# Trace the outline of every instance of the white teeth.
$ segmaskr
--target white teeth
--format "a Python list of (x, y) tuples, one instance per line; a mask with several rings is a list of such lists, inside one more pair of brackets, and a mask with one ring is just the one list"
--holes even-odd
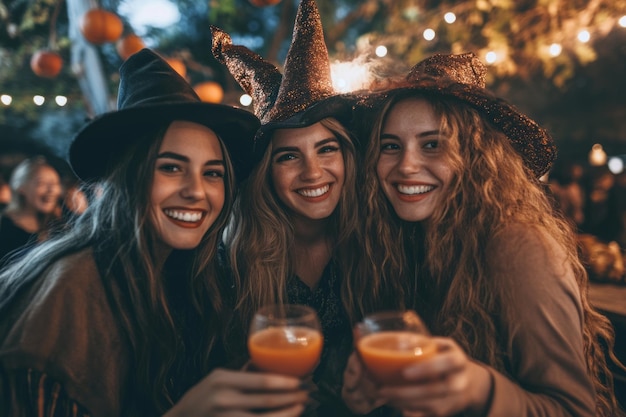
[(328, 184), (318, 189), (303, 189), (296, 191), (301, 195), (302, 195), (306, 197), (317, 197), (322, 195), (328, 192), (330, 187)]
[(196, 212), (185, 212), (174, 210), (169, 209), (164, 211), (165, 214), (170, 217), (180, 221), (191, 222), (195, 222), (199, 221), (202, 217), (202, 213)]
[(435, 188), (434, 186), (426, 185), (411, 185), (413, 186), (399, 184), (398, 183), (397, 188), (400, 193), (409, 195), (420, 194), (428, 192)]

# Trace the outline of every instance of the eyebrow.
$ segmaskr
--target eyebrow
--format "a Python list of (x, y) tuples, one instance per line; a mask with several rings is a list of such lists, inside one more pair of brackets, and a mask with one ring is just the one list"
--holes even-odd
[[(416, 136), (419, 138), (422, 138), (430, 136), (436, 136), (441, 135), (441, 131), (439, 130), (432, 130), (428, 131), (425, 131)], [(399, 138), (398, 136), (390, 133), (382, 133), (380, 137), (380, 139), (395, 139)]]
[[(339, 144), (339, 140), (335, 137), (329, 137), (331, 138), (324, 139), (319, 141), (315, 143), (314, 147), (317, 148), (321, 147), (329, 143), (335, 142)], [(284, 152), (292, 152), (297, 151), (300, 149), (296, 147), (281, 147), (274, 150), (273, 149), (272, 156), (273, 156), (279, 153)]]
[[(183, 162), (190, 162), (189, 158), (183, 155), (171, 152), (164, 152), (157, 155), (157, 159), (167, 158), (177, 160)], [(224, 166), (225, 164), (223, 159), (217, 159), (213, 160), (209, 160), (204, 163), (204, 165), (220, 165)]]

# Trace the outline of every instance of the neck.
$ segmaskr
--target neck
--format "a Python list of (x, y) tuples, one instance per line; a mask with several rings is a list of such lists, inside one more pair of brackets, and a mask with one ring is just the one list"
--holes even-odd
[(318, 286), (325, 268), (331, 258), (332, 254), (333, 243), (328, 228), (328, 219), (319, 220), (302, 219), (298, 220), (294, 220), (295, 240), (293, 253), (295, 258), (295, 272), (298, 277), (313, 290)]
[(328, 235), (329, 219), (325, 219), (315, 220), (299, 218), (293, 218), (292, 221), (294, 229), (296, 244), (314, 244), (326, 240)]

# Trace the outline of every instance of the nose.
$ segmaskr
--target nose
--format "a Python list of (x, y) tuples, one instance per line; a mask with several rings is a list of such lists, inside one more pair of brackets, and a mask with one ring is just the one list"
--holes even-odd
[(399, 162), (398, 167), (399, 172), (405, 175), (414, 174), (420, 171), (422, 164), (421, 158), (416, 152), (410, 151), (405, 150), (402, 154)]
[(304, 167), (303, 171), (301, 175), (302, 179), (309, 180), (315, 180), (321, 177), (323, 173), (323, 170), (321, 166), (320, 161), (316, 158), (306, 158), (304, 161)]
[(192, 173), (190, 173), (184, 177), (184, 182), (181, 190), (181, 194), (184, 198), (197, 200), (202, 199), (204, 194), (204, 190), (202, 184), (202, 179), (200, 175)]

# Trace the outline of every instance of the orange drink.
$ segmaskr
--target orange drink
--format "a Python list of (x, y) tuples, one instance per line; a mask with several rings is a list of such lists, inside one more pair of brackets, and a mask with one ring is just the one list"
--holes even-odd
[(320, 357), (323, 345), (323, 336), (317, 329), (301, 326), (280, 326), (266, 328), (251, 334), (248, 340), (248, 349), (253, 364), (260, 370), (298, 377), (303, 377), (311, 373), (317, 365)]
[(435, 344), (431, 342), (429, 336), (409, 331), (394, 330), (390, 331), (382, 331), (365, 335), (360, 338), (357, 343), (357, 350), (368, 371), (377, 382), (386, 385), (400, 385), (405, 382), (402, 373), (403, 369), (412, 364), (433, 356), (437, 349)]

